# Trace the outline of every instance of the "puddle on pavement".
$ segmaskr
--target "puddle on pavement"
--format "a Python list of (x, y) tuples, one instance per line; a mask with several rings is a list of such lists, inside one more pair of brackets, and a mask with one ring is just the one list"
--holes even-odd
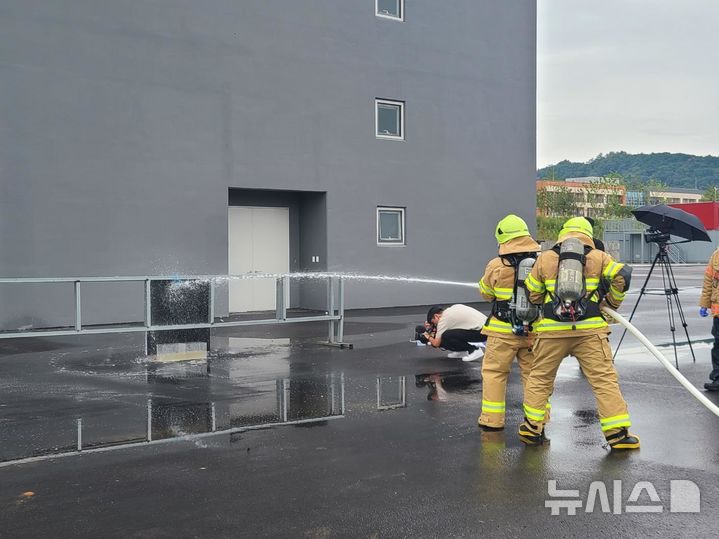
[(427, 400), (441, 401), (446, 401), (456, 397), (471, 395), (476, 395), (481, 389), (481, 377), (480, 368), (473, 370), (458, 370), (436, 373), (438, 372), (419, 374), (415, 375), (415, 384), (417, 388), (425, 387), (428, 391), (427, 396)]
[[(115, 354), (57, 353), (50, 359), (46, 395), (23, 394), (23, 381), (19, 381), (17, 401), (0, 407), (0, 426), (3, 442), (0, 446), (0, 463), (26, 458), (159, 442), (175, 439), (201, 439), (214, 434), (291, 425), (318, 425), (368, 414), (402, 413), (411, 406), (433, 406), (427, 400), (452, 400), (453, 396), (480, 400), (481, 379), (479, 366), (466, 366), (461, 370), (402, 376), (369, 375), (349, 376), (338, 370), (317, 373), (316, 367), (289, 362), (292, 346), (288, 339), (229, 339), (223, 349), (210, 352), (204, 360), (158, 362), (124, 352)], [(78, 387), (62, 385), (65, 378), (71, 378)], [(49, 398), (54, 384), (62, 388)]]

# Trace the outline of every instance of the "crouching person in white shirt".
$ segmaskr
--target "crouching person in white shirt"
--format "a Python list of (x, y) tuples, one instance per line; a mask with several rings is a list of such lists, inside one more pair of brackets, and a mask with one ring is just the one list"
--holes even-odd
[(427, 316), (428, 325), (437, 329), (433, 336), (430, 329), (423, 335), (433, 347), (450, 351), (449, 358), (461, 358), (465, 361), (476, 361), (484, 355), (484, 343), (487, 337), (480, 332), (487, 319), (485, 315), (475, 309), (462, 304), (456, 304), (445, 308), (438, 306), (434, 306), (429, 309)]

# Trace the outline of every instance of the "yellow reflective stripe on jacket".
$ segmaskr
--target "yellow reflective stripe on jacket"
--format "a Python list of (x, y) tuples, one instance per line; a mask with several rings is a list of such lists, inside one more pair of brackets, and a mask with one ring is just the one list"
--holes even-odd
[(607, 322), (601, 317), (594, 317), (573, 322), (556, 321), (548, 318), (544, 318), (534, 324), (534, 330), (538, 332), (561, 331), (569, 330), (592, 329), (607, 327)]
[(531, 274), (530, 274), (525, 281), (525, 285), (530, 292), (541, 293), (545, 291), (545, 285), (539, 281)]
[(523, 403), (524, 412), (526, 417), (533, 420), (538, 421), (543, 421), (545, 417), (545, 411), (530, 407)]
[(481, 292), (487, 295), (489, 295), (493, 296), (494, 294), (494, 289), (486, 284), (483, 280), (479, 280), (479, 287)]
[(547, 291), (552, 292), (554, 292), (556, 287), (556, 279), (549, 279), (544, 282)]
[(489, 401), (482, 399), (482, 412), (491, 413), (505, 413), (505, 401), (497, 402), (493, 401)]
[(484, 327), (491, 331), (501, 333), (505, 333), (512, 334), (512, 326), (510, 323), (499, 320), (495, 317), (491, 317), (488, 323)]
[(496, 298), (502, 300), (507, 300), (511, 299), (513, 292), (513, 288), (505, 288), (495, 287), (494, 290)]
[(625, 264), (614, 262), (612, 262), (603, 270), (602, 275), (611, 279), (613, 279), (616, 275), (621, 269)]
[(610, 287), (609, 294), (612, 298), (618, 301), (623, 301), (625, 297), (625, 293), (623, 292), (618, 291), (612, 284)]
[(605, 431), (621, 427), (631, 427), (631, 422), (628, 414), (619, 415), (607, 418), (600, 418), (600, 422), (602, 431)]

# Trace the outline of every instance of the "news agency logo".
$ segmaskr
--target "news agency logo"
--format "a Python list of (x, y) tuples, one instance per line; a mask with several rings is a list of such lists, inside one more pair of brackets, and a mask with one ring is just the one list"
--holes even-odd
[[(584, 508), (584, 513), (592, 513), (596, 510), (617, 515), (624, 513), (661, 513), (665, 511), (665, 506), (652, 483), (647, 481), (641, 481), (634, 484), (624, 506), (623, 503), (623, 485), (621, 480), (612, 480), (611, 491), (611, 504), (608, 486), (603, 481), (593, 481), (589, 486), (585, 499), (583, 500), (579, 490), (558, 490), (556, 480), (548, 480), (548, 495), (550, 499), (545, 501), (545, 507), (550, 508), (552, 516), (562, 515), (562, 509), (566, 510), (566, 515), (574, 516)], [(698, 486), (690, 480), (670, 480), (669, 513), (700, 513), (700, 491)], [(640, 505), (640, 499), (645, 500)], [(647, 504), (646, 499), (652, 503)]]

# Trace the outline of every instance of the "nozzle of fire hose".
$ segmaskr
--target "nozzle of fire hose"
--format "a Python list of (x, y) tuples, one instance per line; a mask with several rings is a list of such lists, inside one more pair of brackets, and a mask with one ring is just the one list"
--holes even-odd
[(711, 401), (682, 375), (660, 351), (633, 325), (617, 312), (607, 306), (603, 306), (602, 310), (622, 325), (633, 335), (655, 356), (677, 381), (711, 412), (719, 417), (719, 407)]

